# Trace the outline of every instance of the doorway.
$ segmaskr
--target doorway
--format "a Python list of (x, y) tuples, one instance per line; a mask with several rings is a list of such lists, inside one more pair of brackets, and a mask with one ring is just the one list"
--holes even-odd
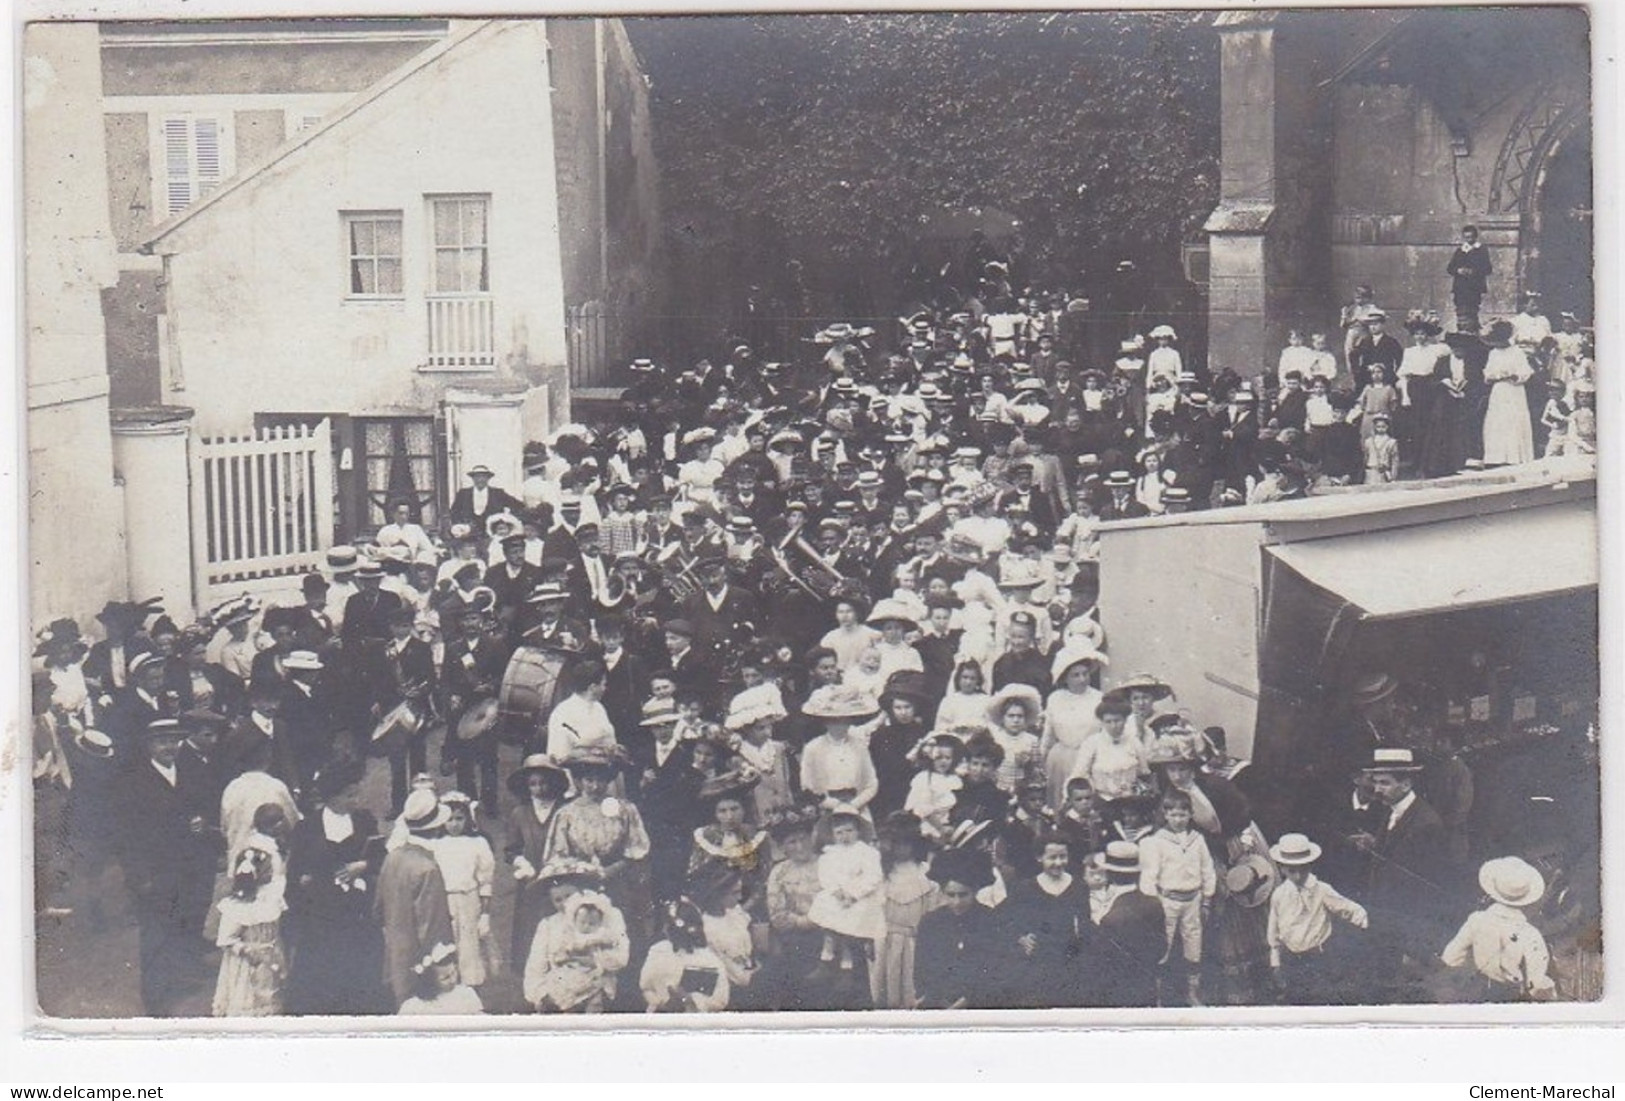
[(1533, 244), (1526, 286), (1543, 294), (1545, 307), (1554, 320), (1561, 311), (1573, 311), (1588, 325), (1594, 319), (1592, 145), (1586, 118), (1558, 140), (1542, 166), (1532, 211)]

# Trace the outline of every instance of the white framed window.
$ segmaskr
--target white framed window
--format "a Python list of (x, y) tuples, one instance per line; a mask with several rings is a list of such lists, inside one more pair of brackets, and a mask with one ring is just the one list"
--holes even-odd
[(231, 113), (170, 113), (157, 117), (153, 158), (156, 192), (162, 198), (154, 205), (156, 221), (160, 221), (179, 213), (217, 188), (234, 170), (234, 138)]
[(463, 195), (459, 196), (432, 196), (428, 198), (433, 252), (431, 279), (432, 294), (480, 294), (490, 292), (488, 223), (490, 202), (488, 195)]
[(353, 299), (397, 299), (403, 296), (402, 264), (403, 260), (403, 216), (401, 210), (341, 212), (346, 266), (346, 297)]

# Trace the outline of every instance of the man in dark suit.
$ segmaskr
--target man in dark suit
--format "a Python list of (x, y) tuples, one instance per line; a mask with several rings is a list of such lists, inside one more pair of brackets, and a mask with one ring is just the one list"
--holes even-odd
[(327, 605), (330, 587), (326, 578), (320, 573), (313, 572), (306, 575), (300, 583), (305, 604), (294, 611), (297, 616), (295, 639), (298, 648), (320, 653), (331, 643), (336, 636), (333, 622), (327, 612)]
[(1258, 477), (1257, 450), (1259, 427), (1255, 393), (1249, 388), (1239, 388), (1231, 394), (1229, 408), (1217, 418), (1220, 440), (1220, 458), (1218, 472), (1226, 487), (1245, 496), (1249, 490), (1248, 479)]
[(297, 796), (300, 780), (295, 751), (287, 725), (278, 718), (281, 710), (283, 685), (278, 683), (257, 683), (250, 691), (248, 713), (234, 720), (226, 736), (223, 751), (227, 772), (232, 778), (254, 768), (257, 762), (266, 761), (264, 769), (287, 785)]
[(1035, 486), (1035, 473), (1032, 463), (1024, 460), (1012, 463), (1007, 469), (1013, 484), (1011, 488), (1002, 492), (995, 502), (995, 513), (1005, 515), (1017, 508), (1024, 510), (1030, 521), (1046, 536), (1052, 535), (1058, 523), (1053, 502), (1047, 495), (1038, 491)]
[(308, 790), (317, 771), (327, 764), (333, 750), (334, 716), (320, 678), (325, 666), (316, 654), (296, 649), (284, 661), (286, 681), (281, 694), (280, 716), (286, 728), (296, 776), (288, 782), (293, 789)]
[(1423, 767), (1409, 748), (1377, 747), (1367, 767), (1375, 795), (1389, 811), (1375, 834), (1356, 838), (1356, 845), (1371, 856), (1370, 878), (1365, 901), (1372, 918), (1368, 970), (1375, 985), (1374, 994), (1383, 1001), (1418, 1001), (1414, 971), (1406, 972), (1407, 957), (1413, 967), (1433, 960), (1449, 937), (1449, 922), (1454, 901), (1450, 881), (1447, 832), (1439, 815), (1414, 789)]
[(354, 650), (360, 644), (368, 642), (382, 644), (390, 638), (389, 622), (392, 615), (404, 605), (399, 594), (381, 588), (385, 570), (376, 562), (366, 562), (355, 573), (360, 590), (346, 603), (343, 619), (342, 637), (346, 648)]
[(619, 738), (625, 738), (625, 733), (639, 728), (642, 703), (647, 698), (650, 677), (647, 663), (626, 647), (626, 623), (621, 617), (602, 614), (596, 621), (596, 633), (603, 650), (603, 659), (607, 672), (607, 685), (602, 701)]
[(133, 899), (139, 939), (140, 987), (144, 1012), (157, 1017), (176, 1015), (178, 1001), (202, 984), (202, 922), (205, 914), (196, 908), (197, 897), (208, 898), (213, 862), (204, 834), (206, 824), (181, 786), (177, 759), (181, 744), (181, 725), (175, 718), (157, 718), (142, 730), (141, 756), (120, 785), (122, 831), (119, 839), (121, 862)]
[(1282, 380), (1282, 388), (1277, 396), (1271, 419), (1277, 428), (1304, 431), (1306, 426), (1308, 393), (1304, 388), (1302, 375), (1296, 371), (1288, 371)]
[(491, 485), (495, 473), (487, 466), (480, 464), (470, 469), (467, 474), (473, 485), (457, 490), (447, 517), (449, 523), (467, 523), (477, 532), (484, 532), (490, 517), (502, 512), (519, 513), (524, 503), (504, 490)]
[(1110, 498), (1101, 510), (1101, 517), (1104, 521), (1142, 518), (1150, 515), (1149, 509), (1134, 497), (1135, 479), (1126, 471), (1112, 471), (1103, 481), (1101, 486), (1110, 492)]
[(707, 710), (715, 710), (721, 695), (721, 665), (696, 645), (696, 629), (688, 620), (672, 619), (663, 624), (667, 654), (666, 663), (662, 672), (672, 680), (680, 693), (691, 693), (698, 697)]
[(626, 745), (631, 763), (628, 773), (630, 793), (643, 818), (651, 843), (649, 862), (653, 891), (658, 902), (676, 898), (683, 888), (694, 830), (707, 821), (700, 789), (704, 776), (693, 767), (692, 743), (676, 738), (677, 708), (668, 701), (651, 701), (637, 727), (627, 733)]
[(545, 579), (541, 568), (528, 563), (525, 558), (526, 540), (523, 534), (507, 536), (502, 542), (503, 562), (487, 571), (483, 582), (495, 595), (497, 616), (510, 623), (532, 592)]
[(1165, 918), (1160, 900), (1139, 891), (1140, 866), (1137, 845), (1119, 840), (1107, 843), (1102, 866), (1108, 879), (1108, 907), (1100, 920), (1095, 945), (1097, 955), (1091, 1004), (1145, 1008), (1157, 1006), (1160, 963), (1166, 952)]
[(728, 647), (742, 645), (755, 635), (760, 621), (760, 609), (754, 596), (742, 588), (731, 583), (727, 560), (723, 555), (711, 553), (701, 557), (694, 568), (702, 587), (684, 602), (683, 616), (694, 628), (693, 645), (707, 658), (719, 664)]
[(1478, 226), (1470, 224), (1462, 227), (1460, 245), (1451, 256), (1446, 269), (1452, 280), (1452, 297), (1455, 311), (1457, 332), (1477, 333), (1479, 329), (1479, 307), (1487, 289), (1487, 281), (1492, 272), (1492, 268), (1488, 250), (1480, 243)]
[(113, 693), (111, 706), (108, 711), (106, 732), (113, 738), (117, 754), (127, 762), (141, 763), (142, 758), (141, 741), (148, 724), (156, 719), (175, 716), (178, 712), (178, 701), (165, 688), (168, 662), (151, 651), (136, 655), (129, 664), (129, 686)]

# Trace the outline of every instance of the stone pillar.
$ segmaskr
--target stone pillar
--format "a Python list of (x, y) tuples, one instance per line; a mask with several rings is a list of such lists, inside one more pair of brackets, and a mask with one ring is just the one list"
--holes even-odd
[(1290, 43), (1276, 11), (1252, 10), (1223, 13), (1218, 19), (1221, 63), (1221, 201), (1204, 227), (1210, 235), (1209, 362), (1212, 371), (1228, 367), (1248, 378), (1272, 370), (1287, 329), (1305, 313), (1327, 306), (1329, 233), (1315, 221), (1324, 210), (1325, 158), (1316, 154), (1317, 144), (1324, 141), (1319, 92), (1314, 85), (1303, 43)]
[(518, 497), (523, 477), (523, 448), (526, 441), (522, 414), (526, 393), (522, 388), (497, 392), (448, 389), (444, 396), (447, 417), (453, 426), (452, 444), (448, 454), (447, 500), (466, 484), (466, 472), (478, 463), (489, 466), (494, 473), (493, 484)]
[(178, 619), (195, 610), (193, 552), (191, 532), (189, 443), (193, 410), (179, 407), (155, 407), (116, 411), (113, 415), (114, 468), (124, 488), (128, 590), (136, 600), (162, 596), (166, 610)]
[(24, 321), (27, 390), (29, 611), (36, 627), (60, 616), (74, 616), (86, 629), (95, 629), (90, 617), (109, 599), (124, 599), (123, 512), (115, 482), (109, 416), (109, 382), (101, 292), (117, 282), (116, 248), (110, 222), (102, 113), (101, 59), (97, 24), (86, 22), (36, 22), (23, 29), (23, 158), (25, 285)]

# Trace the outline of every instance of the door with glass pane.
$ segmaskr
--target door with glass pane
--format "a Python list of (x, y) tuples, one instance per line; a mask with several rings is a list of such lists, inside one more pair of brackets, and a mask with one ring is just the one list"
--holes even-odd
[(432, 235), (432, 264), (428, 302), (428, 366), (443, 369), (487, 369), (495, 364), (494, 333), (494, 312), (489, 263), (489, 196), (444, 196), (429, 198), (429, 217)]
[(438, 507), (441, 464), (434, 419), (430, 418), (367, 418), (358, 421), (363, 481), (360, 527), (374, 531), (390, 521), (389, 510), (394, 503), (405, 501), (412, 506), (414, 519), (426, 528), (434, 528), (439, 522)]

